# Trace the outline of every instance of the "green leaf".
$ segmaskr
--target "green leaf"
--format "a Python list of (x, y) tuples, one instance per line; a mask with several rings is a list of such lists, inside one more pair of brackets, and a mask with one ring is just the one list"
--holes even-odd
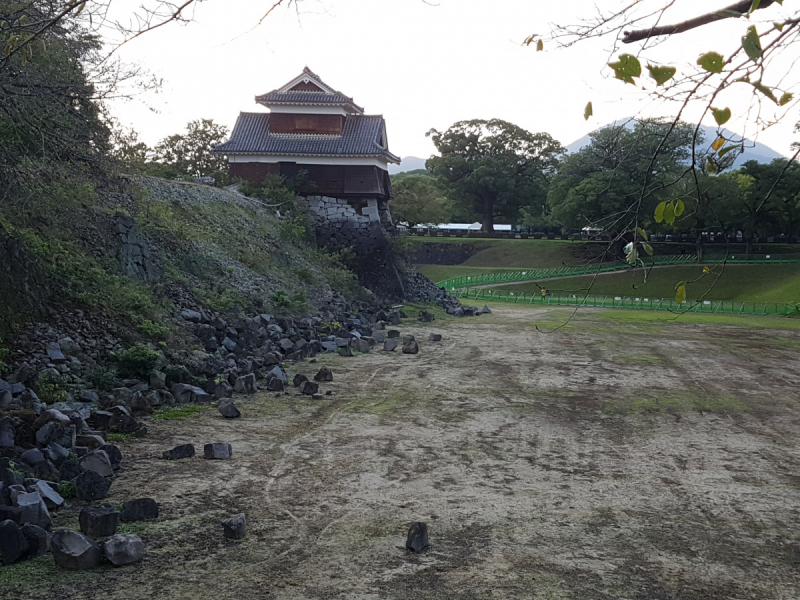
[(664, 210), (663, 217), (665, 222), (670, 225), (674, 224), (675, 218), (675, 213), (674, 204), (670, 203), (666, 205)]
[(685, 211), (685, 205), (683, 201), (679, 199), (675, 204), (675, 207), (674, 212), (676, 217), (680, 217)]
[(716, 176), (720, 170), (717, 165), (711, 158), (707, 156), (705, 164), (705, 170), (708, 175), (712, 176)]
[(742, 46), (750, 59), (756, 61), (762, 57), (762, 49), (759, 37), (755, 26), (751, 25), (747, 30), (747, 34), (742, 37)]
[(676, 67), (660, 66), (656, 66), (648, 64), (647, 68), (652, 79), (656, 81), (657, 85), (662, 85), (671, 79), (676, 74)]
[(725, 138), (720, 136), (714, 142), (711, 147), (715, 152), (717, 151), (725, 144), (726, 140)]
[(539, 39), (537, 42), (537, 52), (543, 51), (544, 47), (543, 42), (543, 40)]
[(751, 8), (749, 9), (748, 14), (750, 14), (759, 8), (759, 6), (761, 2), (761, 0), (752, 0)]
[(793, 98), (793, 94), (789, 92), (785, 92), (781, 97), (779, 101), (779, 106), (783, 106), (789, 103)]
[(653, 248), (647, 243), (642, 243), (642, 246), (645, 251), (649, 256), (653, 256)]
[(686, 301), (686, 283), (682, 282), (676, 286), (676, 294), (675, 299), (680, 305)]
[(777, 104), (779, 104), (779, 100), (777, 98), (774, 94), (772, 89), (764, 85), (760, 81), (751, 83), (752, 86), (763, 94)]
[(627, 262), (632, 265), (636, 264), (636, 263), (638, 259), (638, 253), (636, 249), (632, 249), (630, 253), (627, 256)]
[(727, 122), (731, 118), (732, 114), (730, 108), (721, 109), (717, 109), (712, 107), (711, 110), (714, 118), (718, 125), (721, 126)]
[(666, 201), (662, 201), (662, 202), (658, 204), (655, 210), (654, 214), (654, 218), (657, 223), (660, 223), (664, 221), (664, 213), (667, 205)]
[(780, 32), (782, 32), (784, 27), (784, 23), (774, 22), (773, 24), (775, 28), (776, 29)]
[(592, 116), (593, 116), (593, 106), (591, 101), (587, 103), (587, 104), (584, 111), (584, 119), (587, 120)]
[(697, 62), (704, 70), (714, 73), (721, 73), (725, 64), (725, 60), (723, 56), (716, 52), (710, 52), (700, 56)]
[(641, 64), (637, 58), (630, 54), (622, 54), (617, 62), (608, 64), (613, 70), (614, 68), (616, 78), (631, 84), (635, 84), (633, 77), (641, 77)]
[(640, 227), (635, 227), (635, 231), (640, 237), (646, 241), (648, 240), (648, 236), (646, 232)]
[(730, 146), (719, 151), (718, 156), (721, 158), (725, 156), (728, 153), (733, 150), (741, 147), (742, 146), (735, 145), (734, 146)]

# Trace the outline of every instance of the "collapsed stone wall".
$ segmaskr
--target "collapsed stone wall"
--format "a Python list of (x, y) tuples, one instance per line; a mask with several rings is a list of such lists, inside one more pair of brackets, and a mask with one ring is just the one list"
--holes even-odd
[(353, 267), (360, 280), (364, 286), (381, 295), (399, 298), (405, 297), (405, 289), (402, 277), (397, 267), (391, 244), (391, 234), (393, 227), (387, 203), (374, 198), (348, 200), (323, 196), (309, 196), (301, 199), (306, 205), (314, 220), (317, 245), (334, 252), (349, 248), (355, 253), (357, 259)]

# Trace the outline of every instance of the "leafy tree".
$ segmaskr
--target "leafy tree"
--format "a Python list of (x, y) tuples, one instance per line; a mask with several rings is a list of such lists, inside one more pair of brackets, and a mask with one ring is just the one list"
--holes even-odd
[(435, 179), (429, 175), (415, 174), (393, 179), (392, 186), (394, 197), (391, 204), (392, 215), (395, 221), (407, 223), (409, 227), (414, 227), (420, 224), (438, 224), (448, 222), (449, 218), (449, 201), (444, 195), (443, 186)]
[(208, 177), (217, 175), (225, 171), (228, 162), (224, 156), (213, 153), (214, 147), (222, 143), (227, 139), (228, 131), (227, 127), (215, 123), (210, 119), (200, 119), (188, 123), (186, 133), (171, 135), (157, 144), (153, 150), (153, 160), (179, 174), (194, 177)]
[(693, 127), (686, 124), (673, 125), (659, 120), (649, 120), (606, 127), (590, 134), (590, 143), (564, 160), (550, 186), (548, 202), (553, 218), (569, 228), (597, 227), (619, 234), (638, 225), (631, 218), (643, 204), (651, 211), (664, 198), (667, 189), (691, 173)]
[(433, 129), (428, 132), (441, 156), (432, 156), (427, 163), (427, 168), (444, 182), (453, 201), (474, 211), (482, 218), (482, 232), (492, 232), (495, 218), (517, 220), (522, 207), (543, 206), (546, 199), (548, 184), (565, 149), (547, 133), (532, 133), (505, 121), (494, 119), (462, 121), (456, 123), (443, 133)]

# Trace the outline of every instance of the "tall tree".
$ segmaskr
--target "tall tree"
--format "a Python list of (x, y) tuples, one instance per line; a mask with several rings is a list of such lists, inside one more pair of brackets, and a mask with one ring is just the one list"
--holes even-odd
[(224, 142), (228, 135), (227, 127), (214, 123), (212, 119), (200, 119), (188, 123), (186, 133), (169, 136), (157, 144), (153, 151), (154, 161), (170, 168), (180, 175), (185, 175), (193, 177), (209, 177), (224, 171), (228, 161), (224, 156), (213, 153), (214, 147)]
[(558, 161), (565, 151), (561, 144), (545, 133), (533, 133), (505, 121), (494, 119), (462, 121), (456, 123), (443, 133), (433, 129), (426, 134), (431, 137), (440, 155), (431, 157), (427, 163), (427, 168), (444, 182), (453, 201), (467, 206), (481, 217), (483, 232), (493, 232), (495, 218), (516, 220), (522, 207), (541, 206), (545, 203), (550, 178), (555, 174)]
[(396, 222), (407, 223), (409, 227), (414, 227), (419, 224), (441, 224), (449, 221), (450, 216), (449, 201), (445, 196), (443, 186), (434, 178), (429, 175), (419, 174), (414, 174), (403, 177), (392, 177), (392, 188), (394, 197), (391, 203), (392, 216)]
[[(647, 120), (610, 126), (590, 133), (590, 143), (564, 160), (550, 186), (548, 202), (553, 217), (567, 227), (578, 229), (586, 226), (597, 227), (618, 234), (632, 227), (630, 215), (638, 213), (639, 208), (644, 207), (648, 215), (675, 184), (691, 173), (693, 127), (686, 124), (673, 125), (659, 120)], [(647, 225), (646, 220), (639, 224)]]

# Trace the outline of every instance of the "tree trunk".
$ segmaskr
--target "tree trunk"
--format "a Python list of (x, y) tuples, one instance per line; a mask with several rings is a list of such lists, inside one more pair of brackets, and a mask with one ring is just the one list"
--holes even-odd
[(484, 212), (482, 222), (482, 226), (481, 231), (485, 233), (494, 233), (493, 218), (493, 201), (486, 201), (484, 205)]
[(697, 262), (701, 265), (704, 261), (704, 253), (705, 249), (704, 246), (704, 241), (702, 236), (702, 232), (698, 231), (695, 234), (695, 239), (697, 258)]
[(749, 258), (750, 253), (751, 255), (753, 250), (753, 245), (754, 235), (756, 234), (754, 234), (747, 237), (746, 238), (746, 254)]

